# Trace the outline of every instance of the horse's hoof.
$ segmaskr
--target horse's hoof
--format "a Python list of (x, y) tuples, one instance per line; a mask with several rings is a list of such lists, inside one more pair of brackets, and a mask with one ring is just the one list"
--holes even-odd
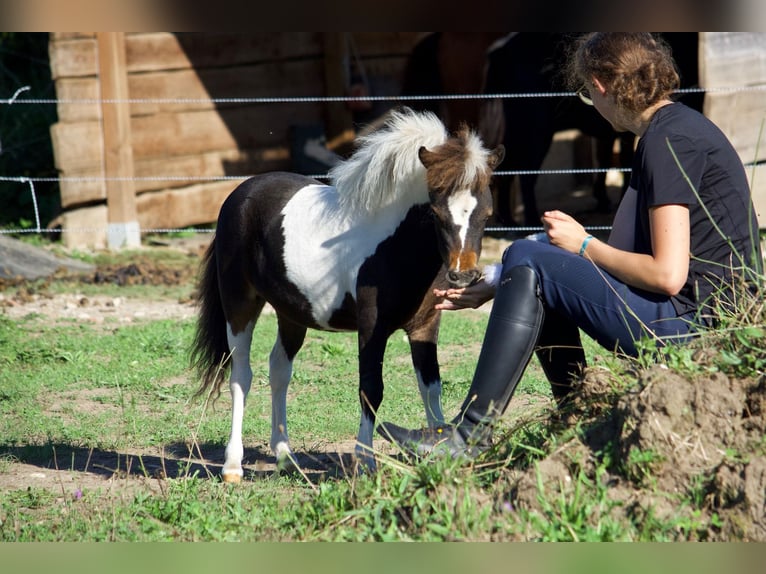
[(222, 473), (222, 482), (229, 484), (239, 484), (242, 479), (242, 472), (231, 471)]
[(290, 454), (286, 454), (277, 457), (276, 466), (277, 472), (281, 474), (290, 474), (294, 473), (298, 471), (298, 466), (291, 453)]

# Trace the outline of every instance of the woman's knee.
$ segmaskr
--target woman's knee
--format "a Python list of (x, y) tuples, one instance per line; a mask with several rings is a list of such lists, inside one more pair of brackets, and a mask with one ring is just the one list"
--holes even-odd
[(527, 239), (520, 239), (515, 241), (508, 246), (504, 252), (502, 258), (503, 267), (507, 269), (519, 265), (530, 266), (530, 256), (541, 243)]

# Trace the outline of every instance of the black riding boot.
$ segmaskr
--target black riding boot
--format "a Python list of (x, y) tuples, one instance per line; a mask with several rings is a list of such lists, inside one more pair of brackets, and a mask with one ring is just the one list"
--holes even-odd
[(537, 275), (531, 268), (524, 266), (515, 266), (502, 276), (494, 300), (479, 358), (470, 389), (460, 412), (450, 425), (433, 429), (409, 430), (390, 423), (382, 423), (378, 428), (379, 433), (388, 440), (418, 454), (426, 454), (437, 448), (454, 456), (474, 456), (489, 447), (493, 421), (504, 412), (523, 374), (535, 348), (544, 318), (543, 306), (540, 299)]
[(577, 325), (565, 319), (555, 312), (547, 311), (539, 337), (536, 352), (542, 368), (550, 384), (554, 399), (560, 408), (565, 403), (572, 389), (572, 382), (580, 377), (586, 364), (585, 354), (581, 342), (579, 329)]

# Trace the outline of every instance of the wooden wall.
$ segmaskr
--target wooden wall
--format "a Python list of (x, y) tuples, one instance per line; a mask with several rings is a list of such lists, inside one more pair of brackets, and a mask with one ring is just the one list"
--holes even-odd
[[(708, 90), (705, 101), (704, 113), (715, 122), (730, 139), (745, 163), (766, 161), (766, 89), (741, 91), (717, 90), (739, 86), (761, 87), (766, 88), (766, 33), (726, 32), (700, 32), (700, 84)], [(766, 228), (766, 163), (747, 169), (756, 212), (761, 228)]]
[[(375, 95), (398, 95), (407, 56), (424, 33), (326, 33), (299, 32), (258, 34), (203, 33), (128, 33), (123, 35), (125, 94), (132, 102), (123, 110), (128, 118), (127, 135), (105, 142), (107, 106), (120, 105), (100, 102), (110, 88), (102, 83), (115, 71), (111, 85), (119, 85), (119, 74), (100, 58), (96, 33), (51, 33), (50, 48), (51, 68), (57, 91), (59, 121), (51, 128), (56, 166), (62, 176), (61, 187), (63, 241), (68, 246), (106, 247), (107, 229), (114, 219), (115, 209), (107, 209), (107, 198), (131, 196), (139, 229), (175, 228), (214, 222), (219, 206), (238, 181), (201, 181), (195, 178), (248, 175), (270, 170), (291, 168), (290, 131), (293, 126), (324, 126), (331, 148), (340, 151), (354, 138), (352, 115), (345, 103), (210, 103), (210, 98), (235, 98), (325, 96), (346, 96), (354, 60), (348, 39), (352, 39)], [(709, 89), (747, 85), (766, 85), (766, 33), (700, 33), (700, 85)], [(760, 131), (766, 112), (765, 91), (710, 92), (706, 98), (705, 113), (729, 135), (744, 161), (766, 160), (766, 148)], [(107, 160), (117, 148), (125, 152), (127, 144), (119, 138), (129, 137), (129, 169), (115, 172), (133, 174), (125, 188), (115, 191)], [(760, 226), (766, 227), (766, 166), (749, 169)]]
[[(61, 175), (62, 227), (75, 231), (63, 235), (66, 246), (105, 246), (109, 219), (106, 203), (110, 181), (105, 181), (104, 106), (128, 106), (135, 208), (140, 229), (182, 227), (213, 222), (223, 200), (237, 181), (200, 181), (194, 178), (247, 175), (270, 170), (290, 168), (289, 133), (292, 126), (324, 125), (331, 146), (338, 148), (353, 138), (352, 116), (344, 103), (210, 103), (210, 98), (239, 98), (321, 96), (344, 96), (354, 62), (360, 62), (372, 83), (394, 90), (385, 95), (397, 95), (406, 58), (421, 33), (299, 33), (255, 34), (195, 33), (127, 33), (123, 37), (129, 104), (107, 103), (102, 106), (104, 67), (99, 74), (99, 45), (96, 33), (51, 33), (50, 59), (57, 92), (59, 121), (51, 128), (56, 165)], [(352, 39), (360, 59), (352, 57), (348, 39)], [(170, 176), (172, 181), (151, 179)]]

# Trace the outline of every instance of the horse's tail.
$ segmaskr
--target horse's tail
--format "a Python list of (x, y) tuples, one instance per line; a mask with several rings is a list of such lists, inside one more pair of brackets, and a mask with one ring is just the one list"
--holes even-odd
[(192, 368), (196, 370), (200, 385), (194, 396), (206, 396), (212, 392), (216, 397), (220, 392), (220, 387), (224, 380), (229, 357), (229, 350), (226, 329), (226, 320), (221, 301), (217, 269), (217, 259), (215, 251), (215, 240), (213, 238), (205, 254), (201, 265), (202, 269), (197, 292), (198, 303), (200, 307), (195, 334), (191, 347), (190, 360)]

